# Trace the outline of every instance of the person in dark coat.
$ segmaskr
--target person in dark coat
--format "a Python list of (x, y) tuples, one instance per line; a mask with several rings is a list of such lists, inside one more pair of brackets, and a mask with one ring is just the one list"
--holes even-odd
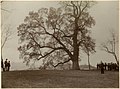
[(108, 63), (108, 69), (110, 72), (110, 63)]
[(99, 69), (99, 64), (97, 62), (97, 69)]
[(8, 64), (7, 60), (9, 59), (6, 59), (5, 63), (4, 61), (5, 67), (5, 71), (9, 70), (8, 69), (7, 64)]
[(10, 65), (11, 67), (10, 62), (11, 61), (8, 61), (7, 66), (8, 67), (7, 71), (11, 70), (10, 69)]
[(4, 66), (3, 59), (1, 59), (1, 67), (3, 71), (5, 71)]
[(105, 71), (107, 68), (107, 63), (105, 63), (104, 68), (105, 66)]
[(104, 74), (104, 65), (102, 61), (101, 62), (101, 74)]

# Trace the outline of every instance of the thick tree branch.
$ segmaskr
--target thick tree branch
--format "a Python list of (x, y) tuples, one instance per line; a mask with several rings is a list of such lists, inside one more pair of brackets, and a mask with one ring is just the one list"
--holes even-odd
[(74, 3), (72, 0), (71, 3), (73, 5), (74, 15), (76, 15), (77, 17), (78, 13), (78, 8)]
[(103, 50), (113, 55), (114, 56), (117, 63), (119, 66), (119, 62), (115, 52), (114, 51), (110, 51), (108, 47), (105, 45), (101, 46), (103, 47), (102, 51)]
[(37, 59), (39, 60), (51, 54), (55, 51), (57, 50), (64, 49), (61, 47), (57, 47), (59, 48), (55, 48), (51, 51), (47, 53), (39, 58)]
[(86, 5), (82, 8), (81, 12), (83, 12), (88, 6), (89, 2), (86, 1)]
[[(47, 31), (45, 27), (40, 24), (39, 20), (38, 20), (34, 18), (38, 23), (40, 27), (42, 27), (44, 29), (45, 33), (51, 36), (57, 40), (58, 43), (59, 41), (59, 45), (60, 43), (63, 47), (65, 52), (66, 51), (70, 57), (71, 56), (72, 56), (71, 52), (67, 49), (65, 45), (56, 37), (52, 34)], [(37, 43), (35, 43), (39, 45), (39, 47), (41, 46)], [(36, 42), (34, 39), (33, 40)], [(40, 57), (40, 59), (41, 59), (41, 58)]]
[[(47, 45), (45, 46), (46, 45), (43, 46), (40, 45), (34, 38), (33, 34), (27, 31), (32, 37), (31, 38), (39, 47), (40, 48), (47, 48), (56, 49), (58, 49), (50, 46), (48, 46)], [(65, 48), (62, 47), (57, 47), (63, 49)]]
[[(56, 40), (64, 49), (68, 54), (70, 56), (72, 56), (71, 52), (67, 49), (65, 45), (56, 37), (52, 34), (47, 31), (45, 27), (40, 24), (39, 24), (44, 30), (46, 34), (50, 35), (51, 36), (56, 39)], [(39, 21), (38, 20), (38, 22), (39, 22)]]
[(52, 64), (53, 67), (56, 67), (61, 64), (64, 64), (70, 61), (72, 59), (69, 59), (63, 62), (59, 62), (58, 64), (54, 65)]
[(2, 50), (4, 46), (7, 41), (8, 38), (6, 36), (5, 39), (1, 47), (1, 51)]
[(103, 49), (101, 49), (109, 53), (114, 54), (114, 52), (109, 50), (109, 49), (106, 45), (102, 45)]

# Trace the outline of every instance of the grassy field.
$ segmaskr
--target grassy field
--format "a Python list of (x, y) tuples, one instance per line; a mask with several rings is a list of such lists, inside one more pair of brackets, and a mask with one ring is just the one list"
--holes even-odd
[(105, 74), (100, 74), (100, 71), (88, 71), (70, 70), (65, 70), (67, 71), (59, 70), (31, 70), (27, 71), (18, 71), (2, 72), (2, 87), (5, 88), (118, 88), (119, 86), (119, 72), (111, 71), (105, 71)]

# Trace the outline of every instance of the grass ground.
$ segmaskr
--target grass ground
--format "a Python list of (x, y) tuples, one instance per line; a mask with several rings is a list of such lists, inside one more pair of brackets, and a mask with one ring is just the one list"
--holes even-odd
[(105, 71), (105, 74), (100, 74), (100, 71), (88, 71), (70, 70), (65, 70), (67, 71), (59, 70), (32, 70), (28, 71), (18, 71), (2, 72), (2, 87), (5, 88), (118, 88), (119, 86), (119, 72), (111, 71)]

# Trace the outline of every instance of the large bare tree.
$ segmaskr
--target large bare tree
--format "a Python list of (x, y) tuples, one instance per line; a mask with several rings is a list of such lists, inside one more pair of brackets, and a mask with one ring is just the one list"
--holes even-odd
[(55, 68), (56, 67), (61, 64), (68, 63), (66, 62), (72, 61), (72, 69), (77, 70), (79, 69), (79, 59), (80, 55), (79, 54), (80, 48), (84, 47), (87, 41), (89, 41), (88, 38), (89, 38), (93, 39), (88, 35), (89, 29), (90, 28), (94, 25), (95, 25), (95, 20), (91, 17), (89, 13), (89, 9), (94, 3), (95, 2), (87, 1), (62, 1), (64, 2), (60, 2), (61, 7), (60, 8), (56, 8), (50, 7), (49, 9), (47, 8), (42, 8), (36, 12), (29, 12), (29, 15), (25, 17), (24, 23), (23, 23), (17, 28), (18, 30), (18, 36), (20, 37), (19, 42), (21, 44), (19, 48), (18, 49), (20, 52), (20, 57), (23, 58), (26, 63), (29, 63), (31, 59), (36, 60), (44, 59), (49, 60), (50, 60), (50, 64), (51, 62)]
[(109, 39), (105, 42), (101, 44), (101, 50), (102, 50), (110, 54), (112, 54), (115, 59), (117, 64), (119, 65), (119, 60), (117, 55), (118, 47), (118, 38), (114, 31), (113, 30), (109, 33), (111, 33), (111, 37), (110, 38), (112, 39)]

